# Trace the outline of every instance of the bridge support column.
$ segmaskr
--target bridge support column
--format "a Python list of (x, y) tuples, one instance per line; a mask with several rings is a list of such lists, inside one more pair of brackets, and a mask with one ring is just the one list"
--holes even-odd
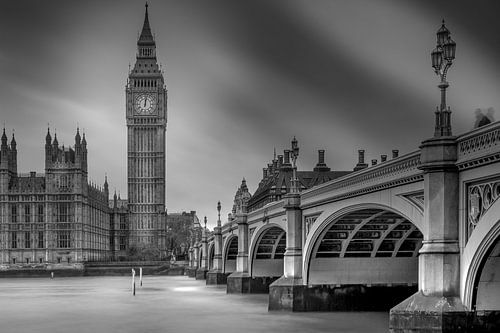
[(201, 256), (201, 264), (199, 268), (197, 269), (196, 274), (196, 278), (197, 280), (201, 280), (206, 279), (206, 275), (208, 270), (208, 253), (207, 255), (208, 248), (206, 230), (206, 216), (205, 218), (205, 226), (202, 230), (202, 235), (201, 246), (200, 248), (202, 253), (200, 254)]
[(189, 277), (195, 277), (195, 272), (194, 261), (195, 263), (194, 256), (194, 252), (195, 250), (192, 244), (191, 245), (188, 251), (189, 264), (185, 271), (185, 274)]
[(192, 265), (188, 273), (188, 276), (196, 278), (196, 272), (198, 268), (199, 256), (199, 245), (197, 241), (193, 246), (192, 257)]
[(206, 284), (209, 285), (219, 285), (227, 283), (227, 275), (222, 272), (223, 265), (222, 258), (222, 236), (220, 224), (220, 218), (218, 221), (218, 226), (214, 228), (214, 250), (213, 269), (207, 273), (207, 277)]
[(284, 275), (269, 286), (269, 310), (300, 311), (305, 311), (305, 299), (306, 287), (303, 283), (302, 276), (302, 212), (300, 208), (300, 193), (290, 193), (285, 198), (285, 205), (287, 222), (286, 249), (284, 256)]
[(425, 207), (424, 218), (424, 238), (423, 245), (419, 252), (419, 291), (415, 294), (392, 309), (390, 313), (390, 332), (463, 332), (467, 330), (469, 314), (466, 307), (461, 302), (459, 289), (460, 279), (460, 258), (458, 238), (459, 234), (459, 187), (458, 172), (455, 165), (457, 157), (457, 147), (454, 137), (440, 137), (424, 141), (421, 146), (421, 168), (424, 172), (424, 203)]
[(246, 204), (242, 206), (242, 210), (236, 215), (236, 220), (238, 227), (238, 254), (236, 260), (236, 271), (231, 274), (227, 277), (227, 293), (250, 293), (250, 276), (248, 272), (248, 243), (249, 233), (247, 219)]

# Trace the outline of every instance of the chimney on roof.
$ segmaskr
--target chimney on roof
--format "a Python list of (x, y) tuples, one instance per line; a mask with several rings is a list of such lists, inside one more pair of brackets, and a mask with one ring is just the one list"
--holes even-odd
[(392, 151), (392, 157), (393, 159), (398, 157), (399, 155), (399, 150), (395, 150), (397, 149), (393, 150)]
[(283, 155), (278, 155), (278, 168), (281, 168), (283, 165), (283, 159), (284, 161)]
[(271, 176), (273, 173), (273, 164), (269, 163), (268, 166), (268, 176)]
[(383, 154), (385, 155), (381, 155), (381, 163), (388, 161), (387, 160), (387, 155)]
[(377, 164), (377, 159), (372, 159), (371, 162), (372, 166), (378, 165)]
[(356, 171), (363, 169), (368, 167), (368, 166), (364, 161), (365, 154), (365, 150), (358, 150), (358, 162), (356, 166), (355, 166), (353, 170)]
[(292, 170), (292, 166), (290, 160), (290, 150), (284, 150), (284, 155), (282, 167), (281, 169), (285, 171), (289, 171)]
[(263, 179), (267, 178), (267, 168), (263, 168)]
[(330, 171), (330, 169), (325, 163), (325, 150), (318, 150), (318, 160), (317, 164), (313, 170), (314, 171), (320, 172), (323, 171)]
[(290, 164), (290, 150), (284, 150), (284, 164)]

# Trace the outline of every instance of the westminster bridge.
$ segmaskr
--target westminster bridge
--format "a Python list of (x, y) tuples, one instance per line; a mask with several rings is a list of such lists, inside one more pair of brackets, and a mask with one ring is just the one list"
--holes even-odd
[(269, 310), (302, 311), (390, 310), (390, 327), (393, 332), (414, 331), (459, 332), (498, 327), (500, 308), (500, 166), (500, 122), (492, 123), (459, 136), (451, 136), (451, 128), (442, 132), (436, 119), (436, 136), (422, 142), (419, 150), (352, 173), (306, 190), (288, 193), (281, 199), (249, 212), (243, 194), (235, 199), (237, 210), (222, 226), (220, 220), (210, 235), (204, 230), (203, 235), (190, 250), (190, 275), (206, 280), (207, 284), (227, 284), (227, 293), (269, 293)]
[[(200, 238), (191, 246), (189, 275), (206, 280), (207, 284), (227, 284), (227, 293), (269, 293), (269, 311), (341, 311), (390, 310), (390, 332), (500, 332), (500, 122), (484, 119), (477, 128), (459, 136), (452, 135), (451, 110), (446, 104), (447, 72), (455, 58), (456, 46), (443, 22), (437, 33), (437, 47), (431, 52), (432, 67), (440, 79), (441, 103), (435, 112), (434, 137), (422, 141), (419, 150), (368, 166), (364, 163), (362, 154), (356, 170), (311, 187), (304, 187), (297, 177), (296, 162), (299, 149), (294, 137), (292, 149), (285, 152), (286, 165), (291, 154), (294, 166), (286, 167), (293, 171), (289, 188), (278, 183), (272, 190), (281, 193), (270, 201), (248, 207), (254, 200), (243, 181), (235, 197), (233, 212), (222, 226), (220, 219), (220, 204), (217, 226), (209, 236), (205, 227)], [(325, 166), (320, 152), (318, 166)]]

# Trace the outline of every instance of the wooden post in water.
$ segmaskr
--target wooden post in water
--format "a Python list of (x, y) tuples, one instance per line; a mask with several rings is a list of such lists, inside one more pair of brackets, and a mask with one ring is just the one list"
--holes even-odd
[(136, 270), (132, 269), (132, 290), (134, 297), (135, 295), (135, 271)]
[(140, 272), (140, 285), (142, 288), (142, 268), (141, 266), (139, 270)]

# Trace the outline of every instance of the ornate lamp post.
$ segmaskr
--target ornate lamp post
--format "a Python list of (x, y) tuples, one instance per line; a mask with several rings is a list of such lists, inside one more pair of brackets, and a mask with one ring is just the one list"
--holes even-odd
[(219, 200), (217, 206), (218, 214), (217, 227), (221, 227), (220, 213), (221, 209), (221, 204)]
[(432, 66), (435, 72), (440, 78), (440, 83), (438, 86), (441, 91), (441, 105), (436, 109), (435, 137), (448, 136), (452, 136), (451, 127), (451, 121), (450, 116), (451, 112), (450, 108), (446, 106), (446, 90), (450, 84), (446, 81), (447, 71), (451, 66), (455, 58), (456, 44), (450, 37), (450, 31), (445, 26), (445, 22), (443, 19), (441, 28), (437, 32), (437, 46), (431, 53)]
[(296, 170), (296, 163), (299, 153), (298, 141), (296, 140), (295, 135), (291, 143), (292, 144), (291, 155), (293, 170), (291, 185), (291, 193), (298, 193), (299, 191), (299, 187)]

